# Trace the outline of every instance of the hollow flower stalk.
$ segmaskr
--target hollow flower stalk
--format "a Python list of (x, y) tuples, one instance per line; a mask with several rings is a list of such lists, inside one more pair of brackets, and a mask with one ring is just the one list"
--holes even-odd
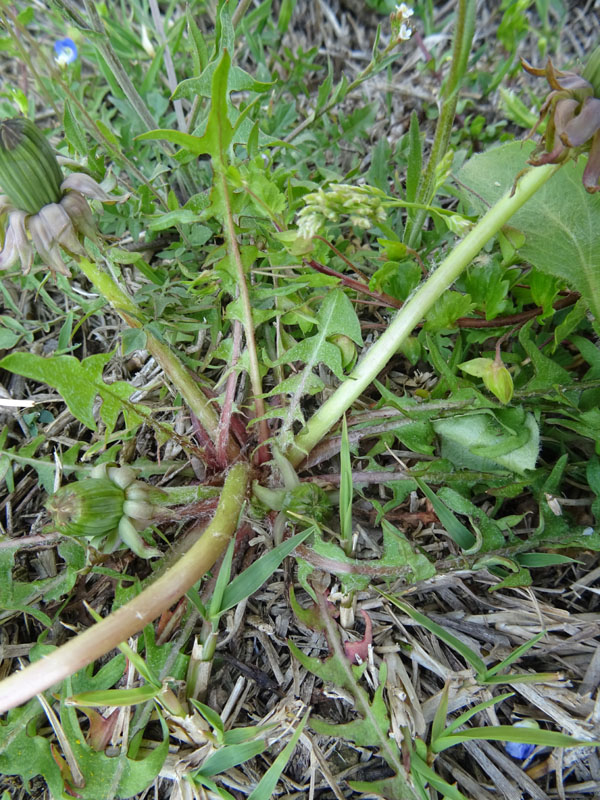
[(73, 256), (85, 256), (86, 252), (80, 239), (84, 236), (94, 239), (96, 235), (94, 219), (86, 197), (106, 203), (118, 202), (117, 198), (111, 198), (88, 174), (74, 173), (64, 178), (53, 150), (42, 132), (28, 119), (20, 117), (0, 121), (0, 189), (5, 193), (0, 195), (0, 219), (6, 215), (8, 222), (0, 255), (0, 269), (7, 269), (20, 260), (22, 272), (26, 274), (30, 271), (36, 251), (52, 272), (70, 276), (70, 272), (61, 255), (61, 249)]

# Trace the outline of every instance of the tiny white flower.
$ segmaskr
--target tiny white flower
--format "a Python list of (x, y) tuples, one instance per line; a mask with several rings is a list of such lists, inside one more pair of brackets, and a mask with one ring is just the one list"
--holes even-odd
[(410, 18), (414, 13), (414, 9), (408, 6), (404, 3), (400, 3), (402, 4), (397, 5), (395, 10), (397, 15), (401, 16), (405, 19)]
[(398, 35), (398, 39), (402, 41), (407, 41), (411, 38), (412, 34), (412, 29), (404, 23), (402, 23), (399, 29)]

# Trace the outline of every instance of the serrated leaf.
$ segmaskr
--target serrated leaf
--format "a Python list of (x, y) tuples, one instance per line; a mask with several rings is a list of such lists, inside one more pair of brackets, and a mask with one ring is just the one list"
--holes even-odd
[[(569, 286), (577, 290), (598, 319), (600, 315), (600, 282), (598, 278), (598, 264), (600, 260), (600, 230), (598, 224), (600, 213), (600, 195), (587, 193), (582, 184), (582, 175), (587, 161), (585, 156), (576, 162), (568, 162), (511, 218), (510, 224), (525, 235), (525, 243), (518, 250), (520, 256), (541, 271), (559, 278)], [(467, 194), (468, 202), (480, 212), (487, 211), (488, 205), (494, 205), (513, 185), (516, 176), (527, 167), (527, 160), (531, 155), (534, 145), (530, 143), (512, 142), (491, 149), (470, 159), (459, 172), (458, 179), (472, 191)]]
[(369, 747), (381, 739), (382, 734), (386, 737), (390, 725), (387, 707), (383, 695), (384, 687), (380, 685), (375, 693), (373, 700), (369, 705), (371, 713), (370, 717), (359, 718), (347, 723), (328, 723), (315, 718), (311, 718), (311, 726), (317, 733), (337, 739), (341, 738), (352, 742), (358, 746)]
[(326, 296), (317, 314), (317, 320), (319, 328), (318, 333), (297, 343), (273, 364), (278, 365), (300, 361), (306, 364), (305, 370), (311, 370), (321, 363), (325, 364), (340, 380), (344, 378), (340, 353), (340, 349), (326, 339), (338, 333), (346, 335), (357, 344), (362, 345), (362, 338), (360, 330), (360, 324), (350, 301), (343, 291), (338, 289), (331, 292)]
[[(213, 77), (217, 66), (216, 62), (210, 62), (199, 77), (185, 79), (179, 83), (173, 95), (173, 99), (184, 98), (193, 98), (197, 96), (210, 97)], [(264, 82), (258, 81), (250, 74), (238, 66), (232, 66), (228, 77), (227, 88), (228, 92), (237, 92), (242, 91), (260, 93), (270, 91), (276, 82)]]
[(107, 797), (107, 790), (114, 786), (115, 792), (110, 797), (127, 798), (140, 794), (151, 784), (158, 774), (168, 753), (169, 737), (167, 728), (163, 720), (159, 717), (162, 729), (162, 740), (142, 759), (133, 759), (126, 756), (110, 757), (103, 752), (95, 751), (87, 744), (79, 726), (75, 709), (63, 705), (61, 709), (61, 723), (69, 741), (76, 760), (85, 778), (85, 786), (77, 789), (77, 796), (85, 800), (99, 800)]
[(533, 341), (531, 331), (535, 320), (530, 320), (519, 332), (519, 341), (531, 359), (536, 374), (526, 385), (526, 391), (540, 391), (547, 390), (554, 386), (568, 386), (572, 384), (573, 378), (571, 374), (553, 360), (549, 358), (542, 353), (538, 344)]
[(98, 395), (103, 399), (100, 414), (109, 434), (114, 430), (119, 414), (123, 411), (128, 417), (131, 425), (141, 421), (129, 403), (125, 409), (123, 401), (128, 400), (135, 389), (124, 381), (117, 381), (109, 385), (103, 382), (102, 373), (112, 354), (97, 354), (80, 361), (72, 356), (57, 356), (45, 358), (32, 353), (19, 352), (10, 354), (0, 361), (0, 367), (24, 377), (44, 383), (56, 389), (64, 399), (74, 417), (91, 430), (97, 429), (93, 413), (94, 404)]
[(232, 140), (234, 129), (228, 117), (228, 88), (227, 84), (231, 61), (228, 51), (224, 50), (220, 60), (212, 75), (211, 82), (211, 106), (204, 135), (200, 137), (170, 129), (159, 129), (142, 134), (136, 138), (142, 140), (148, 140), (161, 139), (169, 141), (196, 155), (209, 155), (221, 166), (224, 162), (225, 153)]

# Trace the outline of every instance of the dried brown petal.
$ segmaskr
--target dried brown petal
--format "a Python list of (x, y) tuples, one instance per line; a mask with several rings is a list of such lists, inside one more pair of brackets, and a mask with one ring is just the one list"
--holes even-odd
[(93, 199), (99, 200), (106, 203), (116, 202), (99, 186), (99, 184), (89, 176), (83, 173), (72, 173), (61, 183), (61, 190), (64, 192), (69, 190), (73, 190)]
[(587, 97), (583, 104), (579, 114), (567, 124), (561, 137), (564, 144), (571, 147), (580, 147), (590, 140), (600, 127), (600, 99), (593, 97)]
[[(64, 210), (57, 204), (46, 205), (37, 215), (31, 217), (29, 221), (29, 228), (35, 248), (46, 265), (54, 272), (70, 277), (70, 273), (61, 256), (58, 241), (59, 236), (64, 235), (65, 217), (72, 231), (72, 236), (76, 239), (70, 219)], [(77, 240), (77, 245), (82, 249)]]
[(74, 227), (86, 236), (94, 241), (96, 240), (96, 228), (93, 215), (85, 198), (77, 192), (72, 191), (66, 193), (60, 202), (60, 204), (70, 218)]
[(4, 246), (0, 255), (0, 269), (7, 269), (19, 259), (21, 263), (21, 267), (24, 274), (28, 273), (33, 262), (33, 251), (30, 243), (28, 239), (25, 227), (25, 222), (28, 216), (26, 212), (19, 210), (12, 210), (9, 215), (9, 223), (6, 232)]
[(583, 175), (583, 183), (586, 190), (590, 193), (594, 193), (600, 190), (600, 131), (596, 131), (592, 139), (592, 143), (587, 162)]

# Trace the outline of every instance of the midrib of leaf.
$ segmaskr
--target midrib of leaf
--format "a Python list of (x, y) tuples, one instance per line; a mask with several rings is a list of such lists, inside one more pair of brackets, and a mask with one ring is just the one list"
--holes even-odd
[(281, 430), (280, 435), (284, 436), (291, 426), (294, 418), (294, 412), (304, 394), (304, 387), (309, 375), (318, 362), (318, 354), (322, 345), (326, 339), (335, 309), (335, 304), (332, 303), (329, 309), (328, 317), (322, 323), (318, 333), (311, 337), (311, 341), (315, 341), (315, 346), (312, 351), (312, 355), (302, 371), (302, 378), (295, 392), (290, 399), (288, 415), (284, 420)]

